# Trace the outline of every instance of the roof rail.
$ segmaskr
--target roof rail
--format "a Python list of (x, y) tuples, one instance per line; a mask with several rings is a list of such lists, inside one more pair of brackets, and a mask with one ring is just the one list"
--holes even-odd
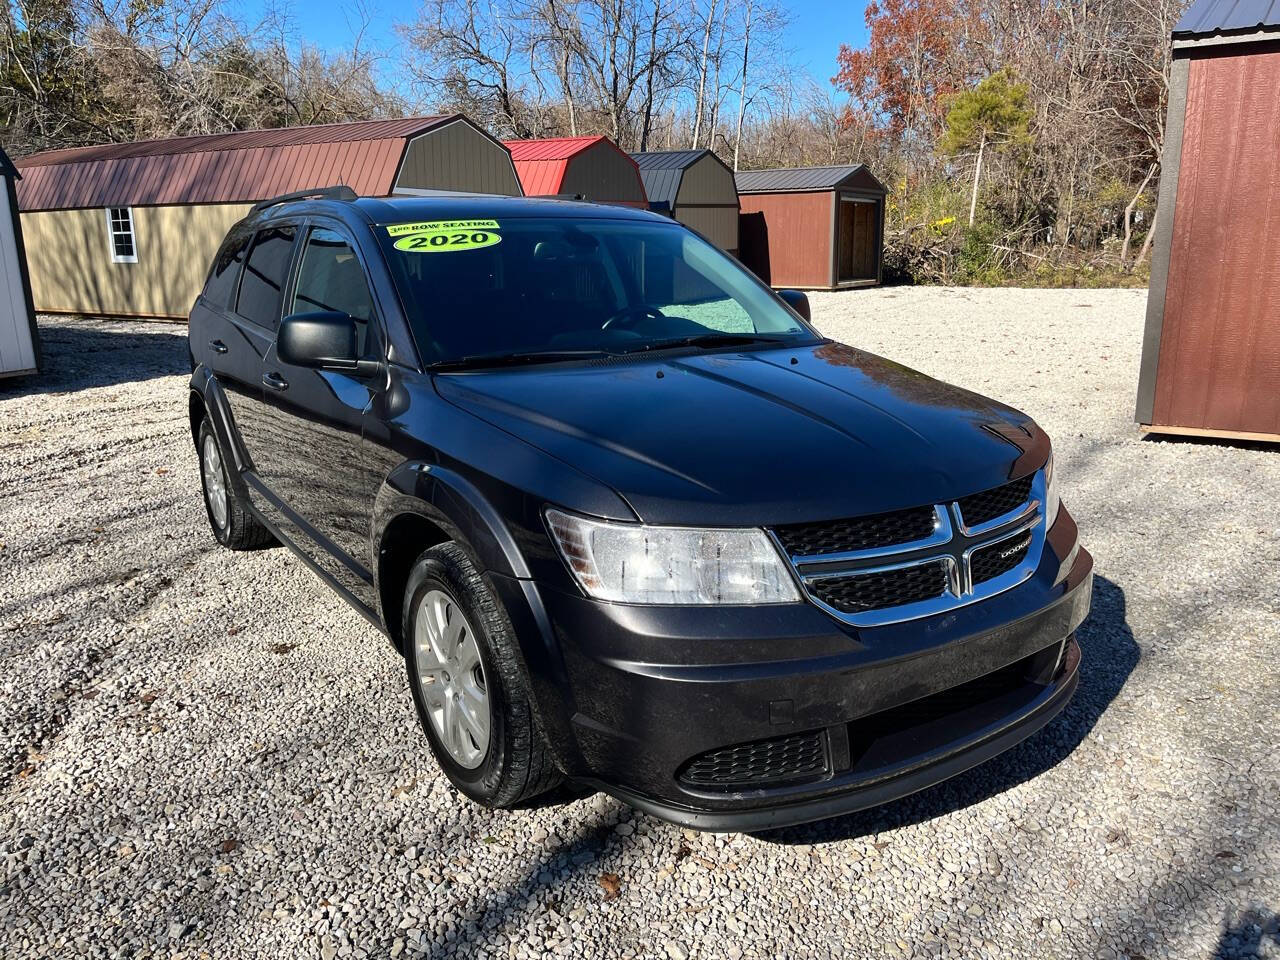
[(255, 213), (272, 206), (291, 201), (311, 198), (347, 201), (356, 200), (358, 196), (351, 187), (343, 185), (325, 187), (302, 190), (281, 195), (255, 203), (249, 213)]

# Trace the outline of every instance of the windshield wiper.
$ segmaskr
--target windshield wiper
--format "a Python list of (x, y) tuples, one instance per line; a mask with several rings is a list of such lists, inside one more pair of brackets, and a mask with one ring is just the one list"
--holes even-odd
[(439, 361), (428, 365), (427, 369), (433, 371), (442, 371), (519, 365), (585, 359), (596, 359), (618, 355), (612, 352), (596, 349), (537, 351), (469, 355), (454, 359)]
[(744, 345), (763, 343), (780, 344), (791, 342), (792, 337), (767, 336), (755, 334), (708, 333), (656, 341), (633, 349), (626, 352), (645, 352), (686, 346), (709, 347)]

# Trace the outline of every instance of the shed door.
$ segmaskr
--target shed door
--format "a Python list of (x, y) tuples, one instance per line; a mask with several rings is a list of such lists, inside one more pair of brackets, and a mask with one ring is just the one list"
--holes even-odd
[(876, 219), (877, 203), (873, 200), (842, 196), (838, 205), (837, 242), (837, 282), (875, 280), (877, 276), (876, 237)]
[(1185, 122), (1153, 412), (1154, 424), (1228, 432), (1280, 434), (1280, 225), (1280, 51), (1246, 55), (1210, 55), (1190, 62)]

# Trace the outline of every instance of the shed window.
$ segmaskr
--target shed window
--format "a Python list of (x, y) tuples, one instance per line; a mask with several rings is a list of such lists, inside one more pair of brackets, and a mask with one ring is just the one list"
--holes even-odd
[(137, 263), (137, 252), (131, 208), (107, 208), (107, 220), (109, 245), (113, 263)]

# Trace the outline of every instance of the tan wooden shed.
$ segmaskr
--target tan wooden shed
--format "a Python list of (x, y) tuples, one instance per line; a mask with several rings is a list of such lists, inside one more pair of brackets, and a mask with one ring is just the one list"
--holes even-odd
[(27, 241), (33, 297), (38, 311), (106, 316), (185, 317), (202, 286), (211, 260), (227, 230), (247, 213), (252, 203), (288, 192), (342, 184), (365, 196), (386, 196), (401, 188), (521, 195), (519, 182), (506, 147), (463, 116), (451, 115), (249, 131), (49, 151), (19, 160), (18, 200)]

